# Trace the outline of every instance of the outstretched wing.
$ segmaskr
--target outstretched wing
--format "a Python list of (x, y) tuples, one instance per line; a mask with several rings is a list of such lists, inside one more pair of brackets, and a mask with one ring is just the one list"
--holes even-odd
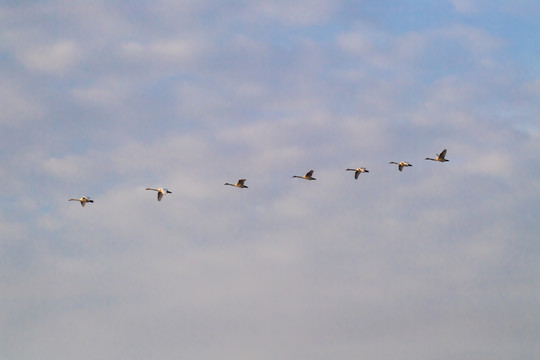
[(355, 173), (355, 179), (358, 179), (360, 172), (360, 170), (356, 170)]
[(239, 179), (237, 184), (241, 187), (244, 186), (244, 181), (245, 183), (246, 179)]
[(314, 172), (314, 170), (311, 170), (304, 176), (308, 177), (312, 177), (312, 176)]
[(403, 167), (403, 165), (399, 164), (398, 169), (400, 170), (398, 171), (402, 171)]
[(162, 192), (158, 192), (157, 195), (157, 200), (160, 201), (161, 201), (163, 197), (163, 193)]
[(440, 159), (444, 159), (446, 155), (447, 149), (445, 149), (440, 153), (439, 157)]

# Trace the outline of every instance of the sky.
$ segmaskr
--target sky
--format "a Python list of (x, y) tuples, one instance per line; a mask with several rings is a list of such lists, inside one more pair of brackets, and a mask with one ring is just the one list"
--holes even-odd
[[(540, 221), (540, 65), (540, 6), (537, 1), (432, 0), (324, 0), (212, 1), (206, 0), (64, 1), (6, 1), (0, 5), (0, 358), (16, 360), (107, 359), (365, 359), (526, 360), (540, 358)], [(171, 192), (160, 203), (147, 187), (167, 187)], [(67, 200), (85, 195), (96, 201), (84, 207)], [(447, 148), (447, 163), (424, 161)], [(248, 190), (222, 186), (245, 177)], [(371, 172), (355, 177), (344, 169), (364, 166)], [(316, 182), (291, 178), (313, 169)], [(408, 161), (414, 165), (399, 172), (390, 161)]]

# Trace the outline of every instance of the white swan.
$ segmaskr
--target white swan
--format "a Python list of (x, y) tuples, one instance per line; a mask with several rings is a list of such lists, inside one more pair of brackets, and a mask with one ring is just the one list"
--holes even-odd
[(70, 201), (79, 201), (82, 207), (83, 207), (87, 204), (85, 203), (94, 203), (94, 201), (89, 198), (90, 197), (84, 196), (79, 199), (72, 199), (74, 198), (67, 200)]
[(144, 190), (150, 190), (157, 191), (157, 200), (160, 201), (162, 200), (164, 194), (168, 193), (172, 193), (172, 192), (165, 188), (160, 188), (156, 189), (152, 188), (147, 188)]
[(363, 167), (361, 167), (359, 168), (354, 169), (350, 168), (346, 169), (346, 171), (355, 171), (355, 179), (358, 179), (358, 177), (360, 173), (367, 173), (370, 171)]
[(310, 171), (305, 174), (307, 175), (301, 176), (292, 176), (292, 178), (299, 178), (307, 180), (316, 180), (316, 178), (312, 177), (314, 170), (310, 170)]
[(240, 188), (249, 188), (243, 183), (247, 180), (245, 179), (239, 179), (236, 184), (226, 183), (223, 185), (227, 185), (234, 186)]
[(389, 164), (397, 164), (398, 166), (399, 171), (402, 171), (403, 167), (407, 167), (411, 166), (412, 168), (412, 164), (405, 162), (398, 162), (400, 163), (394, 162), (389, 162)]
[(450, 160), (445, 159), (445, 154), (446, 156), (447, 149), (445, 149), (439, 154), (437, 154), (437, 157), (435, 159), (431, 158), (425, 158), (425, 160), (429, 160), (441, 162), (447, 162)]

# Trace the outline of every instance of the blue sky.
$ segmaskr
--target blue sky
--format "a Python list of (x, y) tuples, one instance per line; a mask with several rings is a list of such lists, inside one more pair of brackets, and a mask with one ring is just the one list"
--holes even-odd
[[(538, 217), (540, 210), (540, 145), (539, 5), (533, 1), (316, 1), (217, 2), (209, 1), (48, 1), (4, 2), (0, 7), (0, 340), (1, 359), (196, 359), (358, 359), (536, 359), (540, 354), (536, 333), (540, 332)], [(172, 190), (160, 203), (146, 187), (163, 187)], [(447, 147), (447, 164), (424, 161)], [(85, 195), (96, 201), (83, 208), (67, 199)], [(346, 168), (362, 166), (371, 170), (356, 180)], [(400, 173), (389, 161), (408, 161), (414, 165)], [(314, 168), (317, 181), (291, 179)], [(244, 177), (249, 190), (222, 186)]]

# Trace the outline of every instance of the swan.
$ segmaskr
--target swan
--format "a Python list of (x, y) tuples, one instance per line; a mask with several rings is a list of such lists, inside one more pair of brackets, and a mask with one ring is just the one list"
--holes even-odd
[(314, 170), (311, 170), (308, 172), (303, 176), (292, 176), (292, 178), (301, 178), (307, 180), (316, 180), (316, 178), (312, 177)]
[(152, 188), (147, 188), (144, 190), (150, 190), (157, 191), (157, 200), (160, 201), (162, 200), (164, 194), (168, 193), (172, 193), (172, 192), (165, 188), (160, 188), (156, 189)]
[(234, 186), (240, 188), (249, 188), (243, 183), (247, 180), (245, 179), (239, 179), (236, 184), (226, 183), (223, 185), (227, 185)]
[(367, 173), (370, 171), (363, 167), (361, 167), (359, 168), (354, 169), (350, 168), (346, 169), (346, 171), (355, 171), (355, 179), (358, 179), (358, 177), (360, 173)]
[(70, 201), (80, 201), (82, 207), (83, 207), (87, 204), (85, 203), (94, 203), (94, 201), (89, 198), (90, 197), (84, 196), (79, 199), (72, 199), (74, 198), (67, 200)]
[(389, 162), (389, 164), (397, 164), (398, 166), (399, 171), (402, 171), (403, 167), (407, 167), (411, 166), (412, 168), (412, 164), (405, 162), (398, 162), (400, 163), (394, 162)]
[(425, 158), (425, 160), (429, 160), (441, 162), (447, 162), (450, 160), (445, 159), (446, 154), (447, 150), (448, 149), (444, 149), (440, 154), (437, 154), (437, 157), (435, 159), (431, 158)]

